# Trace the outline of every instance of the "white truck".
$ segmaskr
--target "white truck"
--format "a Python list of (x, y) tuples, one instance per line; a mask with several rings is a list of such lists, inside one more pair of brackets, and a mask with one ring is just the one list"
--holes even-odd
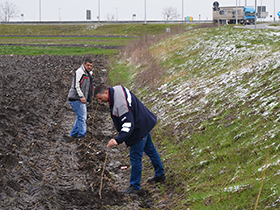
[(236, 10), (237, 12), (237, 22), (241, 24), (254, 24), (255, 22), (255, 9), (254, 7), (240, 6), (224, 6), (226, 7), (221, 7), (213, 8), (213, 21), (214, 23), (229, 24), (235, 24), (236, 22)]

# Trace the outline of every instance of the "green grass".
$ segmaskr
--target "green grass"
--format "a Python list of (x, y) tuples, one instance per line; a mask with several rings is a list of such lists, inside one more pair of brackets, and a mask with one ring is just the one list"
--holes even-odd
[(118, 46), (124, 46), (128, 44), (133, 38), (109, 37), (43, 37), (37, 37), (33, 36), (23, 37), (12, 37), (0, 37), (0, 43), (3, 44), (7, 44), (7, 45), (0, 46), (0, 54), (30, 55), (40, 55), (44, 54), (53, 55), (72, 55), (95, 54), (102, 54), (109, 55), (118, 53), (121, 50), (111, 49), (102, 49), (98, 48), (78, 47), (55, 47), (49, 46), (45, 47), (37, 46), (9, 46), (8, 44), (40, 44), (45, 45), (52, 44), (56, 44), (60, 45), (65, 44), (78, 45), (82, 44), (87, 45), (95, 45)]
[[(176, 24), (130, 24), (92, 24), (90, 23), (86, 25), (12, 25), (6, 25), (4, 24), (0, 25), (0, 43), (5, 44), (76, 44), (99, 45), (124, 46), (128, 44), (131, 40), (135, 39), (135, 36), (154, 35), (165, 33), (167, 27), (173, 30), (185, 30), (186, 25)], [(120, 50), (108, 49), (109, 50), (95, 48), (67, 47), (44, 47), (22, 46), (0, 46), (0, 54), (31, 55), (40, 55), (44, 54), (55, 55), (66, 55), (99, 54), (111, 55), (120, 52)], [(62, 37), (59, 35), (95, 35), (98, 37)], [(129, 36), (127, 37), (110, 37), (106, 35), (123, 36)], [(27, 35), (27, 37), (18, 37), (16, 36)], [(48, 35), (56, 36), (58, 37), (48, 37)], [(192, 27), (189, 24), (188, 27)], [(35, 37), (39, 35), (41, 37)]]
[(110, 59), (112, 60), (111, 61), (110, 72), (108, 76), (108, 82), (111, 86), (118, 85), (131, 86), (132, 82), (133, 84), (133, 79), (136, 69), (134, 66), (124, 65), (121, 61), (117, 63), (115, 61), (118, 59), (114, 57)]
[(74, 47), (43, 47), (23, 46), (0, 46), (0, 54), (3, 55), (9, 54), (18, 55), (76, 55), (95, 54), (99, 54), (108, 55), (115, 54), (119, 52), (119, 50), (111, 49), (90, 48)]
[(5, 44), (22, 44), (20, 43), (29, 44), (79, 44), (98, 45), (103, 45), (122, 46), (127, 45), (133, 39), (131, 38), (108, 37), (39, 37), (29, 36), (27, 37), (0, 37), (0, 43)]
[[(259, 202), (258, 209), (276, 209), (279, 204), (279, 197), (280, 161), (279, 148), (280, 128), (279, 124), (280, 116), (279, 102), (280, 54), (280, 36), (279, 31), (265, 30), (252, 30), (236, 29), (232, 27), (213, 28), (192, 30), (167, 39), (150, 47), (150, 50), (164, 68), (166, 73), (162, 75), (156, 86), (144, 87), (140, 84), (131, 83), (130, 87), (137, 96), (157, 115), (159, 120), (157, 125), (154, 129), (154, 140), (161, 146), (163, 163), (167, 169), (166, 173), (169, 181), (165, 187), (165, 197), (172, 194), (172, 198), (167, 204), (166, 208), (175, 209), (254, 209), (261, 183), (265, 166), (267, 152), (269, 148), (268, 166)], [(118, 62), (123, 65), (118, 67), (120, 71), (127, 71), (131, 68), (124, 68), (129, 62)]]
[[(177, 178), (173, 182), (177, 187), (178, 193), (185, 193), (186, 198), (182, 201), (198, 209), (227, 209), (228, 206), (233, 206), (237, 209), (251, 208), (254, 203), (248, 203), (249, 200), (255, 201), (258, 193), (260, 182), (255, 179), (262, 179), (262, 171), (258, 172), (258, 168), (260, 168), (264, 165), (266, 156), (266, 145), (271, 145), (276, 139), (270, 139), (263, 144), (263, 140), (259, 143), (252, 142), (256, 134), (251, 129), (245, 126), (255, 119), (247, 119), (244, 123), (243, 119), (234, 123), (228, 127), (220, 127), (220, 122), (209, 122), (210, 126), (204, 131), (195, 132), (191, 137), (180, 137), (181, 141), (175, 144), (168, 139), (163, 141), (168, 159), (172, 160), (173, 164), (168, 166), (172, 172), (172, 176)], [(271, 127), (270, 123), (265, 121), (258, 126), (258, 135), (263, 136)], [(266, 174), (275, 181), (274, 174), (277, 173), (277, 168), (272, 168)], [(263, 197), (261, 201), (267, 204), (272, 203), (275, 198), (271, 197), (265, 199)], [(204, 204), (210, 197), (212, 203), (208, 208)], [(270, 156), (278, 155), (274, 147), (270, 152)], [(264, 189), (268, 191), (272, 186), (266, 182)], [(178, 204), (177, 209), (181, 209), (184, 205)], [(243, 134), (239, 138), (238, 134)], [(275, 188), (279, 191), (279, 186)], [(263, 126), (266, 125), (266, 130)]]

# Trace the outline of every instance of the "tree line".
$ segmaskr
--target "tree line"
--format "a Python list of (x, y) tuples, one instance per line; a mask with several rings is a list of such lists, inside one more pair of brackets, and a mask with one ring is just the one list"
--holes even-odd
[(13, 18), (14, 18), (18, 17), (19, 11), (16, 5), (10, 2), (8, 2), (6, 1), (5, 3), (0, 5), (0, 19), (1, 21), (5, 21), (7, 22), (11, 20)]
[[(17, 6), (11, 2), (6, 1), (4, 4), (0, 4), (0, 20), (3, 21), (7, 22), (14, 18), (19, 18), (19, 10)], [(163, 19), (166, 21), (175, 20), (178, 18), (179, 18), (180, 14), (178, 13), (177, 8), (172, 7), (168, 6), (170, 7), (165, 7), (162, 12)], [(106, 12), (105, 18), (109, 21), (113, 21), (115, 18), (115, 16), (111, 14), (107, 13)]]

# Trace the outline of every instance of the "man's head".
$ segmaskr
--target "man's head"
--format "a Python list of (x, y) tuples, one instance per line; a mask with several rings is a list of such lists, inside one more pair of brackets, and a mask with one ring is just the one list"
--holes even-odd
[(90, 58), (86, 58), (83, 64), (85, 68), (88, 72), (92, 70), (93, 66), (93, 62)]
[(109, 94), (108, 87), (104, 85), (99, 85), (95, 87), (94, 92), (94, 97), (100, 101), (98, 102), (107, 102), (109, 101), (109, 97), (108, 92)]

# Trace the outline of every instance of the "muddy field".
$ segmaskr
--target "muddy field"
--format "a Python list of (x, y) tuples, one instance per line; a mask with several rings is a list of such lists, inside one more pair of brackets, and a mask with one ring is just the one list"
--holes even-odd
[[(109, 114), (107, 105), (94, 102), (88, 106), (88, 131), (86, 137), (79, 139), (68, 137), (75, 120), (75, 115), (67, 100), (68, 91), (70, 87), (73, 73), (82, 64), (83, 56), (8, 56), (0, 56), (0, 140), (1, 144), (0, 153), (0, 209), (33, 209), (125, 209), (160, 208), (165, 202), (156, 202), (159, 197), (159, 191), (157, 187), (143, 182), (143, 189), (137, 194), (126, 196), (119, 194), (118, 190), (126, 188), (129, 184), (129, 159), (126, 155), (128, 150), (124, 145), (107, 150), (106, 144), (115, 133)], [(94, 62), (94, 80), (97, 84), (104, 83), (107, 73), (106, 68), (107, 56), (92, 56)], [(101, 176), (106, 158), (106, 165), (101, 187)], [(149, 175), (153, 176), (152, 169), (148, 167)], [(128, 166), (126, 170), (119, 169), (122, 166)]]

